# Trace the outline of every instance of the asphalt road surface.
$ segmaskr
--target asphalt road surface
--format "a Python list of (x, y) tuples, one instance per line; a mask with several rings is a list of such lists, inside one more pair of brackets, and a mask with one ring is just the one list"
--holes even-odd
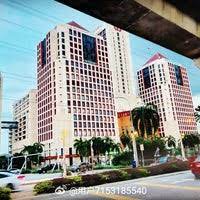
[[(169, 174), (132, 180), (113, 183), (97, 186), (93, 188), (89, 188), (74, 189), (67, 191), (62, 194), (55, 194), (57, 193), (50, 194), (46, 194), (33, 197), (28, 196), (24, 196), (24, 199), (20, 194), (20, 199), (49, 200), (61, 200), (65, 199), (70, 200), (105, 200), (109, 199), (118, 200), (140, 200), (138, 199), (148, 200), (200, 200), (200, 180), (195, 180), (193, 175), (188, 171), (182, 172)], [(27, 189), (26, 187), (30, 190), (31, 186), (28, 186), (24, 186), (25, 191)]]

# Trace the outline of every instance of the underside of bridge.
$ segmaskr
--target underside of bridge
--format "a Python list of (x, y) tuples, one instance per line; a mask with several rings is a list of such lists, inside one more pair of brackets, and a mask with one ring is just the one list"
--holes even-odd
[(59, 2), (83, 12), (104, 21), (141, 37), (167, 48), (192, 59), (196, 59), (200, 58), (200, 13), (199, 15), (200, 7), (200, 1), (192, 0), (179, 1), (173, 0), (58, 0)]

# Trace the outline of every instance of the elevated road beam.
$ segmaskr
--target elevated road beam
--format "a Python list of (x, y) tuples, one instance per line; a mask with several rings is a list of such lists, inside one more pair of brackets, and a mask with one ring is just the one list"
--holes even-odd
[(200, 17), (198, 13), (200, 9), (200, 4), (195, 0), (186, 0), (179, 2), (172, 0), (100, 0), (80, 0), (76, 1), (72, 0), (56, 0), (62, 3), (106, 22), (139, 36), (144, 38), (169, 49), (192, 59), (200, 66)]

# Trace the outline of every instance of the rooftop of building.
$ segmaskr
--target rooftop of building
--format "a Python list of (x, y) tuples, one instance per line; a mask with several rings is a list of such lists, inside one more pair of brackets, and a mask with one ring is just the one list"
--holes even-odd
[(157, 53), (151, 57), (143, 66), (144, 66), (151, 63), (152, 62), (156, 61), (157, 60), (164, 59), (162, 58), (168, 59), (166, 57), (159, 53)]
[(89, 32), (89, 31), (76, 22), (74, 21), (70, 21), (72, 22), (67, 23), (68, 25), (73, 26), (75, 27), (83, 30)]

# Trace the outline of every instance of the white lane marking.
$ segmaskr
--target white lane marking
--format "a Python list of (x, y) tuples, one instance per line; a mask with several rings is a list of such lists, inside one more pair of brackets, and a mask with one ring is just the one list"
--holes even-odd
[(194, 179), (184, 179), (182, 180), (171, 182), (173, 184), (184, 182), (189, 181), (194, 181)]

